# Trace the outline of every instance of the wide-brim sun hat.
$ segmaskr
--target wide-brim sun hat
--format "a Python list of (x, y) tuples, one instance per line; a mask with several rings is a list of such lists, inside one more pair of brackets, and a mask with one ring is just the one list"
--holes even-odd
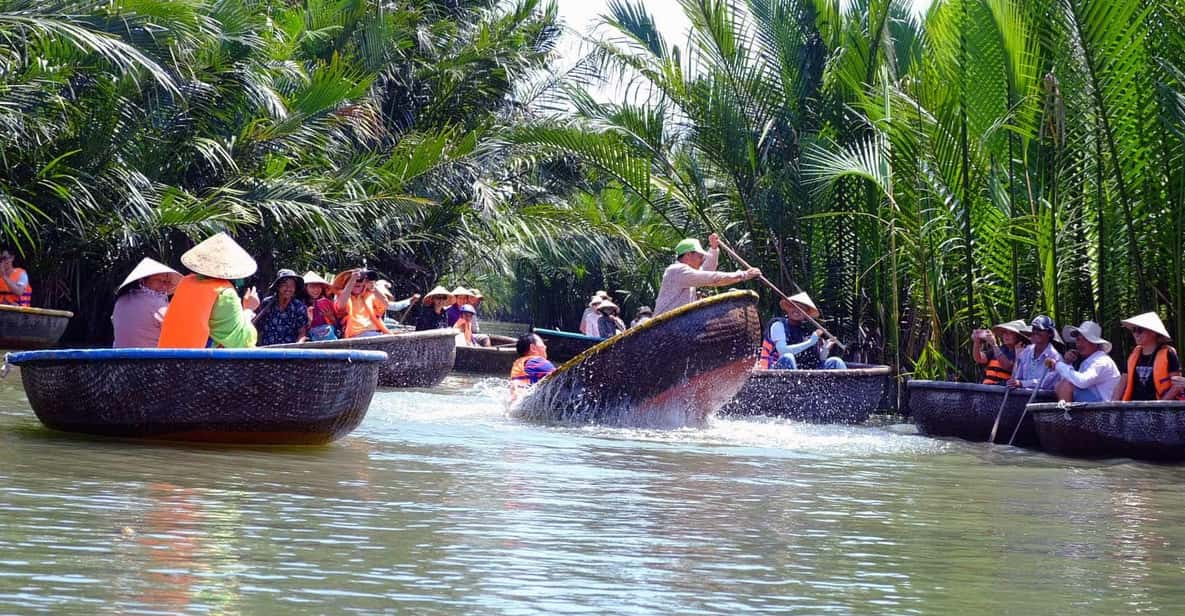
[(594, 295), (589, 301), (588, 306), (596, 309), (599, 305), (605, 301), (609, 301), (604, 298), (599, 297)]
[(182, 278), (181, 274), (172, 268), (151, 258), (143, 258), (132, 271), (116, 289), (117, 294), (130, 284), (157, 274), (170, 274), (170, 285), (173, 289), (177, 286)]
[(1065, 341), (1074, 341), (1079, 335), (1087, 340), (1099, 346), (1105, 353), (1109, 353), (1112, 348), (1111, 343), (1102, 337), (1102, 329), (1100, 325), (1092, 321), (1085, 321), (1079, 327), (1068, 326), (1064, 328), (1062, 333)]
[(594, 295), (603, 299), (611, 299), (611, 297), (607, 291), (603, 290), (598, 290)]
[(1028, 340), (1031, 332), (1028, 328), (1028, 325), (1022, 320), (1017, 319), (1009, 322), (999, 324), (992, 327), (991, 331), (998, 336), (1002, 336), (1004, 332), (1011, 332)]
[(471, 288), (470, 291), (472, 297), (479, 300), (484, 298), (483, 294), (479, 290), (475, 288)]
[(451, 302), (453, 298), (452, 294), (444, 287), (438, 285), (425, 295), (423, 299), (442, 298), (450, 302)]
[(198, 244), (182, 255), (181, 260), (182, 264), (195, 273), (211, 278), (230, 280), (236, 280), (246, 278), (254, 274), (257, 269), (256, 261), (226, 233), (220, 232)]
[(620, 308), (616, 304), (608, 300), (604, 300), (597, 308), (598, 311), (603, 312), (610, 310), (614, 312), (620, 312)]
[(290, 279), (294, 280), (296, 287), (295, 291), (299, 294), (305, 285), (304, 279), (294, 271), (289, 269), (282, 269), (277, 272), (276, 277), (269, 287), (272, 293), (276, 292), (278, 287), (283, 280)]
[(465, 296), (472, 296), (472, 293), (467, 289), (463, 287), (458, 286), (450, 292), (454, 299), (458, 297)]
[(802, 292), (787, 298), (780, 300), (779, 305), (784, 311), (788, 311), (789, 304), (792, 303), (796, 305), (812, 318), (817, 318), (822, 314), (806, 292)]
[(314, 271), (307, 271), (303, 277), (303, 281), (306, 286), (316, 284), (328, 286), (330, 283)]
[(695, 252), (705, 256), (709, 254), (702, 246), (698, 239), (692, 238), (687, 238), (677, 243), (674, 250), (676, 258), (680, 257), (688, 253)]
[(1147, 312), (1125, 320), (1121, 320), (1121, 325), (1126, 328), (1130, 329), (1134, 327), (1139, 327), (1153, 332), (1168, 340), (1172, 339), (1165, 326), (1156, 312)]
[(392, 283), (388, 280), (382, 280), (382, 279), (375, 282), (375, 289), (390, 300), (392, 300), (394, 296), (391, 287)]

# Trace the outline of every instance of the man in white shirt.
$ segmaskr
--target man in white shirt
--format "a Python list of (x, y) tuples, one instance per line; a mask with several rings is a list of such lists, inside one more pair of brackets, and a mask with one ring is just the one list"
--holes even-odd
[[(1064, 340), (1075, 342), (1077, 350), (1067, 352), (1063, 360), (1046, 359), (1046, 364), (1054, 368), (1062, 380), (1055, 388), (1059, 400), (1081, 402), (1103, 402), (1111, 400), (1117, 385), (1121, 379), (1121, 374), (1116, 364), (1108, 354), (1112, 347), (1111, 343), (1101, 337), (1101, 326), (1091, 321), (1087, 321), (1078, 327), (1068, 327), (1063, 330)], [(1080, 357), (1085, 357), (1079, 370), (1075, 370), (1071, 364)]]
[(718, 264), (719, 250), (719, 242), (717, 234), (710, 234), (709, 239), (710, 251), (704, 251), (698, 239), (690, 238), (681, 241), (675, 246), (676, 261), (665, 270), (654, 310), (655, 317), (697, 300), (695, 288), (727, 286), (760, 277), (761, 271), (755, 267), (746, 271), (724, 272), (715, 271)]

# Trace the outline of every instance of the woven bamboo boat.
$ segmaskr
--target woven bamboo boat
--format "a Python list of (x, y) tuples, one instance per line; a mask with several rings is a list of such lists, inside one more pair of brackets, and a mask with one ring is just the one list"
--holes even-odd
[(378, 386), (398, 388), (428, 388), (439, 384), (453, 368), (455, 357), (455, 329), (445, 329), (400, 333), (389, 335), (278, 345), (269, 348), (287, 348), (317, 350), (364, 350), (385, 352), (389, 358), (380, 366)]
[(760, 339), (761, 322), (756, 308), (757, 294), (747, 291), (733, 291), (698, 301), (660, 316), (599, 344), (567, 362), (542, 381), (511, 410), (518, 417), (536, 421), (571, 424), (591, 423), (618, 426), (668, 428), (700, 426), (741, 389), (751, 368)]
[(504, 336), (490, 336), (491, 344), (497, 346), (485, 347), (471, 347), (461, 346), (457, 347), (454, 370), (462, 372), (508, 377), (512, 367), (517, 358), (517, 352), (514, 346), (515, 340)]
[(1110, 458), (1128, 458), (1159, 462), (1185, 462), (1185, 402), (1165, 401), (1139, 401), (1141, 402), (1051, 403), (1029, 405), (1029, 415), (1033, 416), (1041, 448), (1048, 453), (1069, 457), (1099, 459)]
[[(991, 434), (993, 424), (1009, 389), (1004, 386), (922, 380), (915, 380), (908, 383), (909, 412), (921, 434), (938, 437), (955, 437), (974, 442), (986, 442)], [(1039, 446), (1031, 415), (1023, 413), (1025, 406), (1033, 392), (1029, 389), (1017, 388), (1008, 393), (1007, 404), (1001, 417), (995, 440), (996, 444), (1007, 444), (1023, 414), (1024, 420), (1016, 434), (1014, 445), (1032, 448)], [(1039, 403), (1056, 399), (1053, 391), (1040, 391), (1035, 398)]]
[(741, 392), (720, 411), (725, 415), (760, 415), (782, 417), (810, 423), (829, 424), (837, 423), (856, 424), (865, 422), (880, 405), (891, 370), (887, 365), (850, 364), (847, 370), (753, 370)]
[(536, 329), (532, 331), (541, 338), (547, 347), (549, 359), (558, 365), (566, 362), (603, 341), (603, 338), (587, 336), (578, 333), (547, 329)]
[(20, 367), (22, 383), (34, 413), (50, 429), (106, 436), (169, 440), (248, 444), (324, 444), (342, 437), (358, 426), (364, 417), (376, 387), (379, 368), (387, 356), (378, 352), (253, 349), (101, 349), (89, 350), (31, 351), (8, 354), (6, 362)]
[(66, 311), (4, 305), (0, 305), (0, 349), (40, 349), (54, 346), (63, 334), (73, 313)]

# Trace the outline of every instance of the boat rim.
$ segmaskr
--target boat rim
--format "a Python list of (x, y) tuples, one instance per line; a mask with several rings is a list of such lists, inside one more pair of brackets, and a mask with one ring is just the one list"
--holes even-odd
[(387, 353), (379, 351), (347, 350), (312, 350), (263, 348), (247, 349), (168, 349), (146, 348), (125, 348), (121, 349), (72, 349), (23, 351), (5, 354), (5, 363), (16, 365), (50, 362), (73, 361), (150, 360), (196, 360), (253, 361), (284, 360), (322, 360), (356, 362), (382, 362), (388, 359)]
[[(911, 379), (907, 383), (907, 389), (920, 389), (991, 393), (1008, 391), (1008, 387), (1001, 385), (989, 385), (980, 383), (928, 380), (920, 379), (916, 380)], [(1032, 393), (1033, 389), (1029, 388), (1011, 388), (1014, 394), (1018, 392)], [(1047, 392), (1053, 394), (1053, 389), (1043, 389)]]
[(874, 376), (890, 376), (892, 372), (891, 367), (887, 365), (849, 364), (860, 366), (856, 368), (834, 369), (797, 369), (791, 370), (754, 368), (750, 377), (765, 378), (801, 376), (828, 376), (851, 377)]
[(585, 341), (595, 341), (599, 342), (607, 339), (596, 336), (589, 336), (582, 334), (546, 328), (533, 328), (531, 333), (538, 333), (558, 338), (562, 338)]
[(16, 306), (10, 305), (0, 305), (0, 312), (10, 312), (43, 316), (66, 318), (71, 318), (75, 315), (69, 311), (58, 310), (45, 308)]
[(1185, 401), (1164, 400), (1148, 401), (1120, 401), (1096, 402), (1058, 402), (1036, 403), (1027, 406), (1030, 413), (1048, 413), (1068, 411), (1083, 412), (1092, 412), (1138, 410), (1180, 410), (1185, 409)]

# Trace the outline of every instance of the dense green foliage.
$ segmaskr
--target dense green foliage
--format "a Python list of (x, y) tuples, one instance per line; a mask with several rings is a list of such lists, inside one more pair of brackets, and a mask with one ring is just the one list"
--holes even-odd
[(620, 184), (671, 227), (691, 234), (719, 230), (774, 279), (789, 287), (792, 279), (816, 296), (834, 328), (871, 355), (924, 375), (971, 374), (967, 336), (973, 327), (1047, 312), (1061, 324), (1092, 318), (1101, 321), (1120, 352), (1132, 345), (1117, 320), (1156, 308), (1179, 340), (1185, 333), (1185, 289), (1182, 285), (1182, 243), (1185, 224), (1185, 4), (1179, 0), (938, 0), (920, 17), (902, 0), (679, 0), (692, 26), (684, 45), (665, 40), (642, 1), (617, 0), (605, 20), (607, 36), (590, 41), (593, 62), (605, 78), (630, 83), (625, 99), (608, 105), (576, 94), (579, 123), (566, 118), (521, 129), (516, 140), (576, 156), (601, 177)]

